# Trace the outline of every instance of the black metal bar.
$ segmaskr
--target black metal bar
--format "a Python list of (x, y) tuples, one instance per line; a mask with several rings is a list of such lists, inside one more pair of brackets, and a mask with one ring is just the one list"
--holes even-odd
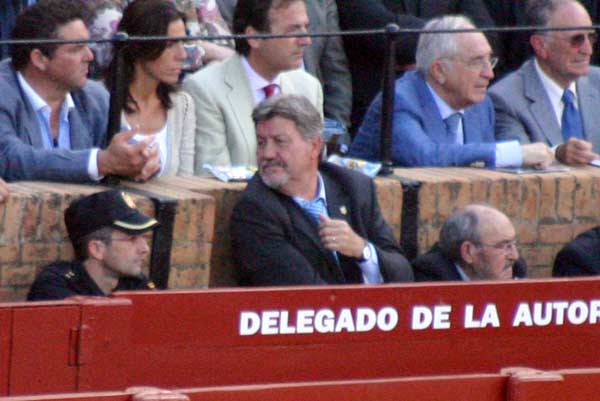
[(395, 24), (390, 24), (386, 26), (386, 51), (384, 59), (382, 102), (380, 129), (380, 159), (382, 163), (382, 167), (379, 174), (384, 176), (393, 174), (391, 154), (394, 98), (395, 72), (396, 67), (395, 56), (395, 52), (396, 41), (398, 37), (399, 27)]
[(119, 132), (121, 128), (121, 114), (125, 104), (125, 95), (126, 91), (124, 79), (122, 72), (124, 69), (124, 61), (122, 52), (123, 44), (128, 38), (127, 34), (123, 32), (117, 32), (114, 36), (115, 43), (113, 48), (117, 66), (117, 71), (114, 78), (114, 86), (110, 94), (110, 101), (108, 125), (106, 137), (107, 145), (109, 144), (115, 134)]
[(134, 187), (121, 186), (120, 188), (125, 191), (130, 192), (149, 198), (153, 203), (155, 211), (155, 219), (161, 224), (153, 230), (152, 246), (151, 250), (149, 272), (149, 277), (159, 289), (167, 289), (171, 265), (171, 255), (173, 239), (175, 217), (177, 209), (177, 200), (167, 196), (161, 195), (142, 189)]
[(155, 217), (160, 223), (153, 233), (152, 247), (150, 261), (149, 274), (150, 278), (160, 290), (168, 288), (168, 283), (170, 272), (170, 266), (174, 227), (174, 223), (177, 206), (177, 201), (172, 199), (168, 200), (152, 198), (155, 208)]
[(417, 181), (404, 179), (400, 179), (403, 190), (402, 210), (401, 229), (401, 239), (400, 243), (406, 257), (411, 261), (418, 256), (418, 240), (419, 218), (419, 195), (421, 183)]

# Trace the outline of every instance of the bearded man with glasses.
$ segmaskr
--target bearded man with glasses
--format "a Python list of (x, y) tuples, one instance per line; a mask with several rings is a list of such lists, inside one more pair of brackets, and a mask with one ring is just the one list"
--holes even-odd
[(505, 280), (513, 278), (522, 278), (526, 276), (526, 265), (523, 259), (519, 258), (515, 230), (509, 218), (498, 210), (485, 205), (472, 204), (456, 211), (449, 217), (441, 228), (439, 240), (430, 251), (418, 257), (413, 264), (416, 281), (460, 281), (483, 280)]
[[(600, 158), (600, 112), (600, 68), (589, 66), (597, 33), (591, 28), (592, 21), (584, 6), (577, 0), (531, 0), (527, 3), (526, 14), (528, 24), (556, 30), (541, 30), (533, 33), (529, 39), (535, 55), (517, 70), (494, 85), (490, 90), (496, 113), (496, 138), (501, 139), (517, 139), (522, 143), (543, 141), (553, 148), (557, 160), (567, 165), (585, 165)], [(589, 26), (590, 29), (564, 29), (569, 27), (580, 28)]]
[[(487, 40), (483, 33), (474, 31), (475, 27), (465, 16), (445, 16), (431, 20), (424, 29), (435, 31), (471, 30), (471, 32), (424, 33), (420, 35), (416, 56), (417, 71), (408, 72), (395, 82), (394, 120), (392, 130), (392, 158), (395, 164), (405, 166), (457, 166), (484, 165), (490, 167), (515, 167), (523, 165), (544, 168), (552, 162), (553, 156), (547, 145), (541, 143), (521, 145), (515, 140), (497, 144), (494, 135), (494, 113), (491, 101), (487, 95), (487, 89), (490, 81), (494, 76), (493, 69), (497, 61)], [(362, 125), (350, 149), (350, 156), (377, 161), (380, 154), (380, 126), (382, 97), (380, 93), (368, 109)]]

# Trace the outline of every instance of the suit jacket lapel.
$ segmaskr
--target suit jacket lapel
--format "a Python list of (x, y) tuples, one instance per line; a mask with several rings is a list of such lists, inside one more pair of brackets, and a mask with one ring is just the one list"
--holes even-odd
[[(314, 251), (318, 252), (322, 260), (325, 260), (326, 263), (321, 266), (326, 266), (328, 271), (324, 272), (324, 276), (330, 276), (332, 275), (336, 277), (336, 282), (344, 283), (344, 275), (331, 251), (324, 248), (319, 235), (318, 226), (310, 215), (305, 211), (291, 198), (285, 195), (279, 194), (278, 196), (283, 197), (282, 201), (285, 205), (294, 228), (295, 235), (304, 237), (310, 241), (314, 246)], [(308, 253), (312, 250), (305, 249), (303, 251)]]
[(248, 152), (254, 154), (256, 147), (256, 141), (254, 129), (250, 116), (254, 107), (254, 99), (251, 90), (250, 84), (241, 62), (241, 56), (235, 55), (225, 61), (226, 65), (225, 83), (230, 89), (226, 96), (237, 121), (239, 131), (243, 136)]
[(533, 59), (531, 59), (526, 66), (524, 73), (524, 96), (529, 99), (531, 112), (551, 146), (557, 145), (563, 142), (562, 134), (548, 96), (539, 76), (535, 70)]
[(472, 108), (468, 108), (464, 110), (463, 119), (463, 125), (464, 143), (482, 143), (482, 137), (481, 126), (479, 116)]
[(24, 125), (22, 128), (27, 138), (23, 138), (36, 148), (43, 148), (43, 143), (41, 130), (38, 124), (37, 114), (30, 103), (17, 78), (17, 73), (13, 71), (10, 75), (13, 85), (19, 89), (21, 99), (23, 99), (24, 111), (28, 116), (24, 120)]
[[(425, 115), (423, 123), (428, 127), (424, 130), (430, 133), (429, 136), (435, 141), (444, 143), (448, 142), (446, 126), (429, 88), (425, 80), (420, 73), (414, 73), (415, 83), (416, 89), (421, 106), (424, 111)], [(455, 141), (453, 137), (450, 141), (451, 142)]]

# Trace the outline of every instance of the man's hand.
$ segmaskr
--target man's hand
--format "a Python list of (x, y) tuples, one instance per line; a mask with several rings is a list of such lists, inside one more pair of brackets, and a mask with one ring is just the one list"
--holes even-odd
[(101, 150), (98, 154), (98, 166), (99, 174), (103, 176), (111, 174), (133, 178), (139, 181), (145, 180), (153, 176), (160, 168), (160, 158), (158, 145), (152, 143), (155, 136), (149, 136), (140, 142), (134, 143), (130, 143), (130, 141), (136, 133), (136, 129), (116, 134), (111, 141), (107, 149)]
[(319, 234), (322, 242), (325, 248), (332, 251), (335, 251), (343, 255), (355, 258), (361, 258), (363, 249), (366, 245), (366, 241), (353, 231), (353, 230), (345, 220), (331, 219), (322, 215), (319, 215), (320, 224), (319, 229)]
[(7, 185), (5, 181), (1, 179), (0, 180), (0, 203), (4, 203), (9, 197), (9, 190)]
[(552, 151), (546, 144), (540, 142), (536, 142), (538, 143), (526, 144), (521, 146), (523, 157), (523, 165), (540, 169), (546, 168), (552, 163), (554, 159), (554, 155)]
[(592, 160), (599, 159), (599, 155), (593, 152), (591, 143), (582, 139), (570, 138), (568, 141), (560, 145), (556, 149), (556, 157), (561, 163), (569, 165), (584, 165), (589, 164)]

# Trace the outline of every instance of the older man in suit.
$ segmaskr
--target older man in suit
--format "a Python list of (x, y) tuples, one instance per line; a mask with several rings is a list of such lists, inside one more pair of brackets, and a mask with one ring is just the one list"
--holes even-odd
[(383, 219), (377, 201), (373, 181), (365, 175), (324, 162), (320, 164), (320, 154), (323, 144), (321, 117), (315, 107), (303, 96), (281, 95), (269, 99), (258, 106), (253, 113), (258, 143), (257, 155), (260, 170), (249, 183), (234, 210), (231, 221), (232, 247), (241, 285), (292, 285), (313, 284), (376, 283), (413, 280), (412, 269), (396, 244), (390, 228)]
[[(142, 180), (151, 177), (160, 167), (158, 149), (148, 147), (153, 138), (132, 145), (127, 141), (136, 134), (132, 131), (117, 134), (106, 149), (101, 149), (106, 143), (106, 129), (108, 118), (108, 94), (101, 85), (87, 80), (88, 67), (93, 55), (86, 44), (74, 43), (57, 45), (19, 44), (11, 48), (11, 59), (0, 63), (0, 175), (8, 180), (41, 180), (77, 182), (86, 181), (96, 181), (109, 174), (123, 175)], [(89, 39), (89, 34), (84, 22), (87, 17), (81, 7), (81, 3), (73, 0), (41, 0), (18, 16), (12, 35), (14, 39), (44, 39), (51, 38), (69, 40)]]
[[(493, 68), (497, 60), (492, 55), (492, 51), (484, 35), (478, 31), (465, 33), (421, 34), (417, 49), (417, 71), (407, 73), (396, 81), (392, 146), (392, 158), (396, 164), (404, 166), (468, 166), (477, 163), (492, 167), (517, 166), (523, 165), (541, 167), (547, 166), (552, 160), (552, 154), (546, 145), (540, 143), (521, 146), (516, 140), (497, 144), (494, 138), (494, 113), (491, 102), (486, 94), (489, 81), (494, 77)], [(350, 148), (350, 156), (374, 160), (379, 159), (381, 107), (381, 95), (378, 95), (370, 107), (359, 131)], [(474, 25), (464, 16), (446, 16), (431, 20), (425, 27), (432, 30), (474, 29)]]
[[(195, 166), (196, 173), (202, 172), (204, 163), (219, 165), (256, 165), (256, 137), (251, 116), (254, 106), (273, 94), (282, 93), (293, 93), (302, 94), (309, 98), (318, 109), (322, 110), (322, 89), (317, 79), (301, 69), (305, 47), (312, 42), (307, 36), (275, 39), (236, 39), (236, 54), (223, 62), (210, 65), (187, 78), (183, 86), (195, 99), (197, 116)], [(239, 0), (236, 6), (234, 18), (234, 34), (255, 34), (264, 33), (281, 34), (306, 33), (309, 25), (305, 2), (301, 0)]]
[(565, 164), (578, 165), (585, 164), (599, 158), (600, 146), (600, 112), (600, 68), (589, 66), (596, 34), (591, 28), (592, 22), (585, 8), (577, 0), (555, 0), (547, 1), (533, 0), (528, 3), (527, 16), (529, 24), (544, 27), (590, 26), (590, 29), (532, 33), (530, 40), (535, 55), (518, 70), (496, 83), (490, 90), (496, 113), (496, 138), (501, 139), (517, 139), (522, 143), (543, 141), (555, 149), (556, 158)]
[(415, 281), (469, 281), (473, 280), (522, 278), (526, 276), (526, 265), (524, 260), (520, 259), (517, 247), (515, 230), (508, 217), (496, 209), (485, 205), (472, 204), (455, 211), (446, 221), (440, 231), (440, 239), (431, 250), (417, 258), (414, 262)]

